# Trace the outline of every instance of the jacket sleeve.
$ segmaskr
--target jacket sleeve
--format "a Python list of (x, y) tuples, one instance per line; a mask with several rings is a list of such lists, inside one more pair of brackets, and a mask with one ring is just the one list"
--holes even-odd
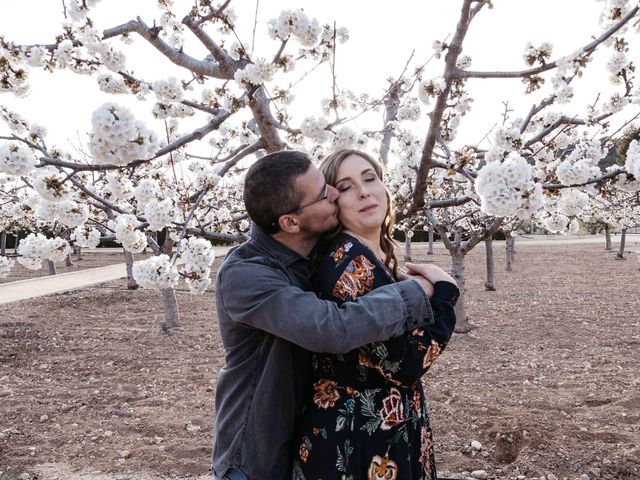
[(266, 331), (314, 352), (345, 353), (367, 343), (388, 338), (416, 328), (421, 328), (433, 322), (430, 301), (416, 281), (410, 280), (377, 289), (374, 294), (340, 306), (334, 302), (320, 299), (312, 292), (307, 292), (293, 285), (282, 270), (250, 260), (242, 260), (219, 270), (217, 281), (217, 300), (232, 321)]

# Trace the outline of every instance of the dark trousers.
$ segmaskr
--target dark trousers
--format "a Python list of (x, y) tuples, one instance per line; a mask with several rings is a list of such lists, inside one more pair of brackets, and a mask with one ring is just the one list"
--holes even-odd
[(248, 480), (246, 476), (240, 471), (236, 469), (232, 468), (232, 469), (228, 470), (225, 475), (221, 476), (217, 476), (215, 472), (214, 471), (213, 478), (215, 480)]

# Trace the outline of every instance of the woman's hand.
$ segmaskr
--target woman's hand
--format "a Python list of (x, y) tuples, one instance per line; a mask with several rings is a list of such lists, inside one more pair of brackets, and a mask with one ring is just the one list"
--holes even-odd
[(457, 286), (457, 283), (451, 275), (435, 265), (429, 263), (423, 264), (405, 263), (406, 275), (413, 276), (418, 275), (424, 278), (434, 285), (439, 281), (445, 281)]
[(434, 293), (434, 285), (423, 276), (410, 273), (405, 270), (400, 270), (398, 273), (398, 278), (401, 280), (415, 280), (420, 286), (426, 294), (428, 298), (432, 298)]

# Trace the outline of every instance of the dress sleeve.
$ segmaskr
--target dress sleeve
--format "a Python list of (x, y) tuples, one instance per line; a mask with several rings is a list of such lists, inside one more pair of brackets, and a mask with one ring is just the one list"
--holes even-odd
[[(434, 320), (431, 324), (426, 325), (385, 341), (371, 343), (359, 348), (359, 363), (363, 367), (380, 375), (388, 382), (398, 386), (411, 386), (428, 370), (445, 348), (453, 332), (455, 321), (454, 305), (458, 295), (458, 290), (456, 286), (447, 282), (437, 282), (434, 289), (434, 294), (430, 301)], [(347, 238), (333, 244), (323, 259), (315, 278), (316, 291), (320, 297), (340, 303), (352, 301), (376, 288), (393, 282), (392, 278), (381, 266), (370, 250), (354, 239)]]

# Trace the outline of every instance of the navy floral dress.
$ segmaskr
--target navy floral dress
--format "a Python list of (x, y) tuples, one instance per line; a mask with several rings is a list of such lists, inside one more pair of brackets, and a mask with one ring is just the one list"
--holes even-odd
[[(420, 379), (441, 353), (452, 335), (455, 322), (453, 307), (458, 296), (458, 289), (449, 282), (437, 282), (431, 302), (435, 323), (383, 342), (371, 343), (343, 355), (317, 354), (312, 355), (312, 380), (294, 442), (295, 449), (292, 478), (296, 480), (416, 480), (437, 479), (428, 408)], [(392, 274), (367, 247), (351, 236), (341, 233), (331, 242), (314, 278), (315, 291), (322, 298), (341, 303), (353, 300), (380, 286), (394, 282)]]

